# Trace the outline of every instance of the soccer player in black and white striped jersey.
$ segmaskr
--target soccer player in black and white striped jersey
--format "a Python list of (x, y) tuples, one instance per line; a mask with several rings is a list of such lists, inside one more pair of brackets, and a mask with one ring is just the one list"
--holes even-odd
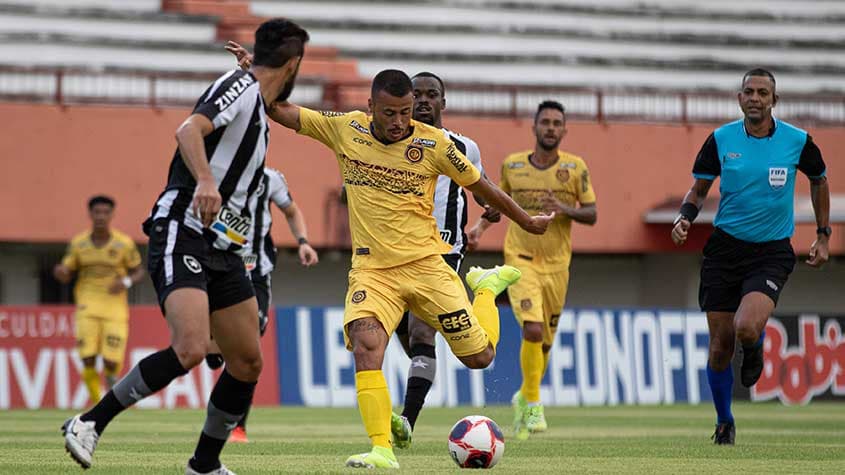
[[(411, 434), (426, 397), (433, 383), (436, 372), (435, 336), (436, 330), (406, 312), (396, 331), (398, 337), (411, 361), (402, 416), (394, 414), (391, 423), (395, 447), (406, 448), (410, 445)], [(464, 230), (467, 223), (467, 197), (462, 187), (455, 183), (448, 176), (439, 176), (434, 197), (434, 215), (443, 241), (453, 246), (451, 251), (442, 257), (459, 274), (466, 247), (467, 240)], [(479, 148), (473, 140), (443, 127), (441, 113), (445, 106), (445, 88), (442, 80), (431, 72), (420, 72), (412, 78), (414, 101), (413, 119), (442, 129), (444, 133), (478, 170), (483, 172)], [(492, 222), (500, 221), (500, 213), (474, 195), (479, 205), (486, 208), (482, 218)]]
[(231, 474), (220, 462), (219, 455), (232, 429), (242, 417), (252, 397), (262, 364), (258, 335), (257, 302), (240, 254), (248, 247), (258, 189), (262, 178), (269, 131), (265, 106), (290, 95), (308, 35), (300, 26), (281, 18), (264, 22), (255, 32), (255, 59), (249, 71), (233, 70), (221, 77), (202, 95), (192, 113), (176, 132), (178, 147), (170, 166), (167, 185), (143, 227), (149, 236), (148, 267), (171, 333), (171, 346), (142, 359), (92, 410), (68, 419), (63, 426), (66, 449), (82, 467), (90, 467), (97, 442), (109, 422), (124, 409), (163, 388), (201, 362), (208, 349), (209, 334), (213, 336), (228, 363), (209, 397), (207, 418), (193, 456), (188, 463), (185, 474)]
[[(318, 263), (318, 254), (307, 241), (307, 228), (303, 213), (292, 199), (284, 175), (276, 169), (265, 167), (262, 182), (257, 191), (258, 197), (254, 214), (253, 232), (249, 241), (249, 248), (243, 259), (246, 269), (250, 274), (258, 305), (259, 334), (263, 336), (269, 322), (269, 310), (272, 300), (271, 273), (275, 267), (277, 254), (271, 234), (272, 220), (271, 203), (276, 205), (285, 216), (290, 230), (298, 243), (298, 257), (303, 266), (309, 267)], [(246, 434), (246, 422), (249, 411), (249, 405), (243, 417), (230, 435), (229, 442), (248, 442)], [(223, 366), (224, 360), (217, 347), (216, 343), (212, 341), (210, 352), (206, 357), (206, 361), (211, 370)]]

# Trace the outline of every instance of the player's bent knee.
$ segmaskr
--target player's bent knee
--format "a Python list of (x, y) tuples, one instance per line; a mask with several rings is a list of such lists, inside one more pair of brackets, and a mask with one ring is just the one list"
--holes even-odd
[(759, 338), (759, 333), (755, 327), (749, 322), (740, 322), (736, 329), (736, 336), (739, 341), (746, 344), (756, 342)]
[(182, 341), (180, 342), (174, 342), (173, 347), (182, 366), (186, 369), (190, 369), (198, 365), (203, 361), (207, 351), (207, 346), (205, 342)]
[(524, 340), (536, 343), (542, 342), (543, 338), (543, 324), (538, 322), (525, 322), (523, 326), (523, 338)]
[(242, 355), (227, 361), (227, 371), (238, 380), (245, 381), (253, 381), (257, 380), (263, 368), (263, 360), (262, 355), (259, 353), (252, 355)]
[(469, 356), (459, 357), (459, 359), (468, 369), (485, 369), (491, 364), (495, 356), (494, 350), (489, 346), (481, 352)]

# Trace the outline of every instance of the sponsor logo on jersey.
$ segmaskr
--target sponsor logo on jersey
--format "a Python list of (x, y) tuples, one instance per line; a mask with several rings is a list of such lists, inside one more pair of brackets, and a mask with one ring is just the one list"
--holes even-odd
[(507, 164), (507, 168), (510, 169), (517, 169), (526, 167), (524, 162), (512, 162)]
[(441, 240), (447, 243), (449, 243), (452, 234), (451, 230), (439, 230), (440, 234)]
[(349, 126), (361, 133), (364, 134), (370, 135), (370, 131), (365, 127), (353, 119), (351, 122), (350, 120)]
[(768, 287), (775, 291), (778, 291), (778, 287), (775, 283), (770, 280), (766, 280), (766, 283)]
[(353, 142), (356, 143), (370, 147), (374, 144), (370, 141), (359, 137), (353, 137)]
[(776, 189), (784, 187), (786, 185), (788, 174), (787, 168), (783, 167), (769, 167), (769, 183), (771, 187)]
[(742, 154), (741, 153), (733, 152), (729, 152), (726, 154), (726, 158), (730, 159), (734, 159), (741, 158)]
[(559, 166), (559, 168), (564, 168), (573, 169), (577, 168), (577, 163), (567, 162), (565, 163), (561, 163)]
[(455, 145), (453, 143), (448, 146), (446, 153), (446, 156), (456, 169), (458, 172), (462, 173), (467, 170), (467, 164), (458, 157)]
[(367, 295), (365, 290), (358, 290), (352, 293), (351, 302), (357, 304), (362, 302), (366, 299)]
[(217, 234), (236, 244), (243, 246), (248, 242), (247, 236), (251, 228), (251, 218), (242, 216), (225, 206), (221, 209), (211, 227)]
[(458, 333), (470, 329), (472, 325), (470, 318), (466, 310), (463, 309), (458, 311), (445, 314), (438, 315), (438, 319), (442, 327), (444, 333)]
[(346, 115), (347, 114), (343, 112), (331, 111), (320, 111), (320, 114), (326, 117), (338, 117)]
[(405, 153), (405, 157), (412, 163), (416, 163), (420, 161), (423, 157), (423, 151), (422, 147), (415, 145), (409, 145), (406, 149)]
[(570, 178), (570, 174), (569, 170), (565, 168), (560, 168), (562, 169), (558, 169), (556, 173), (556, 177), (559, 181), (563, 182), (567, 182)]
[(415, 137), (412, 142), (415, 145), (419, 145), (423, 147), (429, 148), (433, 148), (435, 147), (437, 142), (435, 140), (416, 137)]
[(228, 108), (250, 85), (254, 83), (252, 76), (247, 74), (243, 76), (233, 83), (221, 96), (214, 100), (214, 103), (220, 112), (222, 112)]
[(357, 256), (358, 255), (369, 255), (370, 253), (370, 249), (368, 248), (357, 248), (355, 252)]
[(587, 193), (589, 189), (589, 175), (587, 171), (588, 170), (584, 170), (581, 176), (581, 183), (582, 193)]

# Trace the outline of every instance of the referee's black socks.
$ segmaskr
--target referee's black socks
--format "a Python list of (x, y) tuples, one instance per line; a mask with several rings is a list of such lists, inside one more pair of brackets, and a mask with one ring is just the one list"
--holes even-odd
[(231, 432), (243, 417), (253, 398), (256, 382), (245, 382), (237, 380), (225, 368), (210, 395), (207, 411), (207, 417), (193, 457), (189, 462), (192, 468), (198, 472), (209, 472), (220, 467), (219, 456)]
[(122, 379), (90, 410), (81, 416), (82, 421), (95, 421), (95, 429), (98, 434), (102, 433), (109, 422), (118, 414), (135, 403), (167, 386), (174, 379), (189, 372), (181, 364), (176, 353), (171, 347), (152, 354), (142, 360)]

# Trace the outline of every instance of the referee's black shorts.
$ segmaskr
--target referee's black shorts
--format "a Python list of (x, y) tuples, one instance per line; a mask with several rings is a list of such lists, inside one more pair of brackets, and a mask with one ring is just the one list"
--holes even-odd
[(742, 297), (751, 292), (757, 291), (768, 295), (776, 305), (779, 297), (796, 262), (796, 256), (788, 238), (780, 240), (758, 243), (747, 242), (736, 238), (716, 227), (704, 248), (700, 278), (699, 303), (702, 311), (735, 312), (738, 308)]
[[(457, 273), (460, 274), (460, 270), (463, 258), (461, 254), (454, 253), (452, 254), (443, 254), (442, 257), (447, 264)], [(407, 310), (403, 315), (403, 316), (394, 332), (400, 336), (407, 335), (409, 331), (408, 328), (409, 313)]]
[(159, 304), (164, 312), (164, 304), (170, 293), (179, 288), (196, 288), (204, 291), (208, 296), (209, 308), (211, 312), (237, 304), (254, 296), (254, 290), (241, 256), (215, 249), (201, 234), (185, 226), (177, 220), (164, 218), (145, 223), (145, 230), (149, 237), (149, 242), (147, 266), (158, 296)]

